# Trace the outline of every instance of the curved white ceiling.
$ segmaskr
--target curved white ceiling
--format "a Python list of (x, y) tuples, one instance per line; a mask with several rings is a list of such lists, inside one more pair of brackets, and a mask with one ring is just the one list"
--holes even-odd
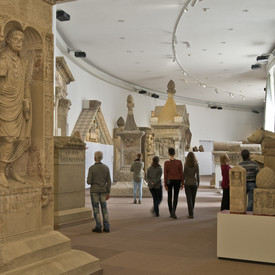
[[(256, 56), (271, 52), (274, 47), (275, 27), (275, 1), (271, 0), (190, 0), (114, 0), (80, 0), (57, 5), (57, 9), (62, 9), (71, 15), (71, 21), (57, 22), (57, 30), (69, 47), (74, 50), (84, 50), (87, 55), (85, 62), (115, 77), (139, 87), (165, 94), (168, 81), (172, 78), (176, 84), (177, 96), (199, 102), (205, 102), (210, 105), (233, 106), (256, 109), (262, 109), (264, 105), (264, 91), (266, 74), (265, 65), (260, 70), (251, 70), (251, 65), (256, 63)], [(182, 12), (187, 6), (188, 12)]]

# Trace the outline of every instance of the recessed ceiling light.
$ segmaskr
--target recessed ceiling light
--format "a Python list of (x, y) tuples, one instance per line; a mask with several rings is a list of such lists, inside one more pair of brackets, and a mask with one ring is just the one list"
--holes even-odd
[(221, 44), (226, 44), (226, 42), (224, 41), (222, 41)]
[(120, 37), (120, 39), (124, 40), (126, 38), (124, 37)]
[(211, 8), (203, 8), (204, 13), (205, 12)]
[(222, 55), (222, 53), (218, 53), (218, 55)]
[(224, 64), (224, 62), (220, 62), (220, 64)]
[(129, 50), (125, 51), (128, 53), (132, 53), (133, 52)]
[(135, 62), (136, 64), (140, 64), (140, 62)]
[(248, 9), (243, 9), (242, 12), (248, 12)]
[(117, 22), (121, 23), (125, 22), (123, 19), (119, 19)]
[(188, 56), (191, 56), (193, 54), (188, 54)]
[(202, 49), (203, 51), (207, 51), (207, 49)]
[(232, 31), (234, 30), (234, 28), (230, 28), (227, 30)]

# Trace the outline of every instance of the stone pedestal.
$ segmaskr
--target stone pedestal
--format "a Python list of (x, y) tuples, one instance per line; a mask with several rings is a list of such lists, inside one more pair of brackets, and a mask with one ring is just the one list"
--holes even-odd
[(70, 226), (74, 224), (89, 222), (91, 221), (91, 210), (85, 207), (85, 150), (86, 144), (79, 139), (72, 137), (55, 137), (54, 168), (54, 211), (55, 209), (54, 218), (54, 224), (55, 230), (65, 226)]

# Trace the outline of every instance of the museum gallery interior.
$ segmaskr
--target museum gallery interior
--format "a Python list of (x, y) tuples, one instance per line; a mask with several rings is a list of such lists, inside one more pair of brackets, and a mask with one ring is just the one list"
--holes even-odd
[[(0, 261), (0, 274), (12, 275), (61, 274), (81, 275), (90, 274), (275, 274), (275, 73), (274, 14), (275, 2), (271, 0), (159, 0), (0, 0)], [(186, 188), (179, 191), (177, 215), (169, 213), (165, 180), (162, 175), (163, 196), (158, 215), (154, 215), (153, 201), (147, 174), (157, 156), (163, 172), (165, 163), (172, 156), (168, 154), (168, 148), (175, 148), (175, 158), (184, 163), (192, 151), (198, 163), (200, 179), (193, 216), (188, 215)], [(98, 151), (103, 153), (102, 163), (108, 166), (111, 181), (110, 200), (106, 195), (110, 230), (95, 230), (100, 213), (95, 213), (94, 197), (87, 180), (89, 169), (97, 161)], [(132, 165), (140, 153), (144, 164), (144, 178), (141, 182), (139, 203), (133, 203), (133, 178)], [(221, 201), (225, 198), (224, 175), (221, 168), (223, 155), (227, 157), (230, 206), (221, 211)], [(252, 194), (250, 188), (249, 171), (240, 165), (247, 150), (257, 170)], [(101, 213), (106, 220), (106, 211)]]

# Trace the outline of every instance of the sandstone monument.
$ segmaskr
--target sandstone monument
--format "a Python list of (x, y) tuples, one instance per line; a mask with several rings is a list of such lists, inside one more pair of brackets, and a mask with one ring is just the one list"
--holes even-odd
[(171, 79), (167, 86), (167, 90), (168, 98), (164, 106), (156, 106), (154, 111), (152, 112), (150, 122), (154, 135), (154, 151), (156, 156), (159, 156), (161, 166), (169, 158), (168, 153), (168, 148), (171, 147), (175, 148), (176, 153), (176, 157), (184, 162), (185, 148), (190, 148), (191, 136), (189, 118), (185, 105), (176, 105), (174, 99), (174, 95), (176, 92), (175, 88), (175, 84)]
[(99, 260), (87, 253), (71, 249), (71, 244), (69, 239), (53, 229), (54, 221), (54, 168), (53, 115), (54, 97), (53, 88), (53, 65), (54, 61), (53, 50), (52, 17), (52, 6), (57, 1), (51, 0), (14, 0), (10, 1), (0, 0), (0, 100), (1, 104), (0, 111), (0, 204), (0, 274), (69, 274), (72, 270), (79, 274), (91, 274), (102, 270), (99, 265)]
[(229, 170), (230, 188), (230, 212), (235, 213), (246, 213), (247, 205), (246, 183), (246, 171), (243, 167), (238, 165)]

